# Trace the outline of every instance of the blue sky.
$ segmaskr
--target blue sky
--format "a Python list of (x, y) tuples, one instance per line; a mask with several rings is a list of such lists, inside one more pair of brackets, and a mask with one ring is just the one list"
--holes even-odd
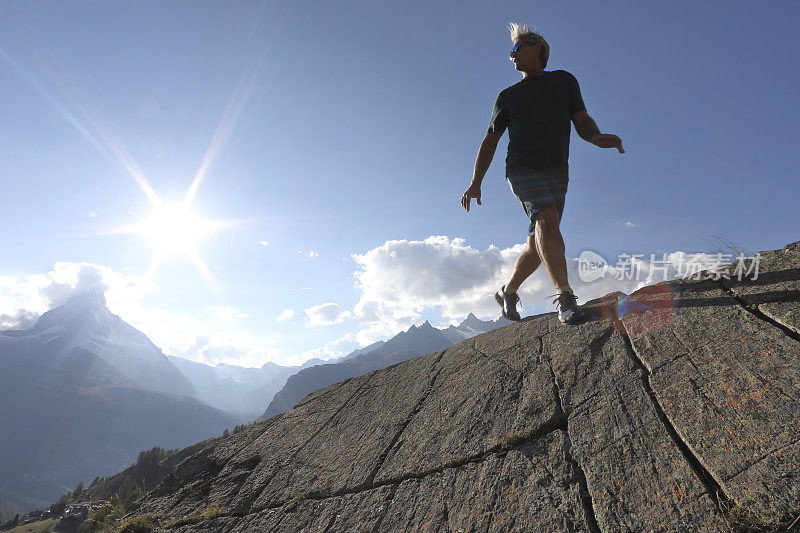
[[(499, 7), (483, 2), (113, 2), (3, 2), (0, 6), (0, 153), (4, 192), (0, 228), (6, 251), (0, 261), (0, 314), (6, 327), (22, 326), (72, 290), (100, 281), (112, 310), (147, 333), (165, 351), (208, 362), (296, 364), (313, 355), (328, 358), (428, 319), (437, 326), (459, 320), (472, 310), (483, 319), (497, 316), (492, 294), (506, 278), (528, 225), (504, 178), (505, 136), (483, 183), (483, 205), (465, 213), (460, 206), (497, 92), (521, 79), (508, 59), (510, 21), (526, 22), (543, 33), (552, 48), (548, 70), (565, 69), (577, 76), (587, 109), (602, 131), (620, 135), (627, 153), (598, 149), (572, 133), (569, 188), (562, 227), (569, 259), (591, 249), (612, 262), (619, 253), (713, 252), (718, 235), (752, 251), (776, 249), (799, 238), (796, 132), (798, 71), (793, 60), (799, 50), (792, 30), (800, 12), (796, 3), (694, 2), (508, 2)], [(178, 203), (192, 184), (204, 159), (210, 162), (191, 205), (198, 219), (233, 222), (204, 233), (195, 249), (215, 281), (209, 282), (185, 252), (169, 253), (147, 277), (157, 247), (149, 234), (114, 232), (148, 217), (153, 205), (130, 171), (131, 162), (164, 203)], [(555, 291), (542, 270), (521, 291), (527, 314), (549, 310), (543, 297)], [(636, 287), (612, 282), (582, 285), (569, 278), (581, 299)]]

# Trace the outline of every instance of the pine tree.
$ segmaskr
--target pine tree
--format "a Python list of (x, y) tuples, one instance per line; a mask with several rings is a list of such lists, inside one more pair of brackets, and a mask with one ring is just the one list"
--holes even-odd
[(64, 493), (57, 502), (55, 510), (57, 516), (63, 514), (69, 500), (69, 493)]
[(156, 446), (149, 450), (139, 452), (136, 464), (158, 464), (165, 460), (178, 450), (176, 449), (174, 453), (173, 450), (164, 449), (158, 446)]
[(73, 498), (77, 499), (83, 491), (84, 489), (84, 485), (83, 481), (80, 481), (78, 485), (76, 487), (72, 494), (72, 498)]
[(128, 477), (123, 482), (117, 493), (120, 499), (124, 500), (132, 490), (135, 484), (132, 479)]

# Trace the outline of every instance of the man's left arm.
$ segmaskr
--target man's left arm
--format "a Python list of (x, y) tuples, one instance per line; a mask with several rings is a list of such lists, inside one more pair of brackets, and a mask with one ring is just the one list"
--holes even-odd
[(572, 117), (572, 121), (579, 136), (583, 139), (602, 148), (617, 148), (621, 154), (626, 152), (623, 148), (621, 139), (616, 134), (605, 134), (601, 133), (592, 117), (590, 117), (585, 109), (576, 112)]

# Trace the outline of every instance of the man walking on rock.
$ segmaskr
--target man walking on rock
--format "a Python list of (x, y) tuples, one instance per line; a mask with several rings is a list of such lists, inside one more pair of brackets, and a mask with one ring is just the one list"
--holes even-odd
[(526, 25), (511, 23), (510, 28), (513, 47), (509, 55), (516, 69), (524, 74), (522, 80), (500, 92), (495, 102), (488, 131), (479, 149), (471, 183), (462, 197), (461, 203), (468, 213), (472, 197), (481, 205), (481, 182), (490, 165), (500, 138), (508, 127), (509, 141), (506, 162), (506, 177), (512, 191), (522, 206), (530, 221), (526, 245), (516, 262), (511, 278), (495, 295), (503, 316), (511, 320), (521, 320), (515, 305), (520, 301), (516, 290), (543, 263), (556, 288), (555, 301), (560, 322), (568, 324), (577, 323), (583, 314), (568, 281), (564, 242), (559, 227), (564, 208), (568, 181), (568, 157), (571, 120), (582, 139), (602, 148), (616, 148), (623, 154), (622, 141), (617, 135), (600, 133), (593, 119), (587, 114), (576, 78), (565, 70), (545, 71), (550, 49), (545, 39)]

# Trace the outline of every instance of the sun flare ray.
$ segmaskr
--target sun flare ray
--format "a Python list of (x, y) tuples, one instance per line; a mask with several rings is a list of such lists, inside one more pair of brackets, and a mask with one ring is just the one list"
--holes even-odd
[[(36, 70), (27, 69), (0, 45), (0, 61), (7, 64), (36, 90), (71, 126), (106, 158), (122, 168), (132, 179), (147, 198), (154, 212), (143, 218), (136, 215), (138, 223), (102, 228), (87, 235), (145, 234), (154, 242), (154, 251), (147, 270), (146, 278), (152, 278), (167, 256), (178, 253), (189, 257), (205, 280), (216, 290), (220, 288), (198, 251), (200, 242), (216, 230), (239, 224), (242, 220), (205, 220), (192, 214), (190, 209), (199, 188), (223, 145), (235, 128), (250, 102), (265, 62), (268, 47), (262, 46), (251, 58), (234, 88), (195, 175), (182, 201), (176, 205), (168, 205), (160, 198), (137, 162), (122, 143), (104, 125), (63, 67), (54, 51), (43, 45), (42, 50), (32, 51), (31, 61)], [(254, 22), (254, 27), (259, 26), (268, 3), (264, 2)]]
[(122, 166), (148, 198), (153, 205), (160, 206), (162, 202), (135, 161), (119, 141), (113, 139), (82, 96), (52, 53), (49, 63), (39, 56), (40, 67), (73, 105), (79, 114), (83, 116), (84, 121), (79, 120), (77, 116), (63, 105), (58, 100), (31, 71), (25, 68), (0, 46), (0, 57), (15, 70), (24, 79), (63, 117), (87, 140), (106, 157)]
[(146, 279), (151, 280), (153, 277), (158, 267), (163, 259), (164, 253), (160, 251), (157, 251), (152, 258), (145, 276)]
[(202, 259), (199, 255), (196, 250), (192, 250), (189, 254), (190, 258), (206, 281), (215, 291), (219, 292), (221, 291), (221, 287), (216, 280)]
[(207, 172), (214, 160), (218, 151), (240, 118), (253, 93), (258, 76), (264, 65), (267, 50), (264, 48), (261, 53), (259, 58), (251, 63), (251, 67), (244, 73), (237, 84), (220, 120), (193, 180), (183, 200), (183, 204), (187, 206), (191, 205), (198, 189)]

